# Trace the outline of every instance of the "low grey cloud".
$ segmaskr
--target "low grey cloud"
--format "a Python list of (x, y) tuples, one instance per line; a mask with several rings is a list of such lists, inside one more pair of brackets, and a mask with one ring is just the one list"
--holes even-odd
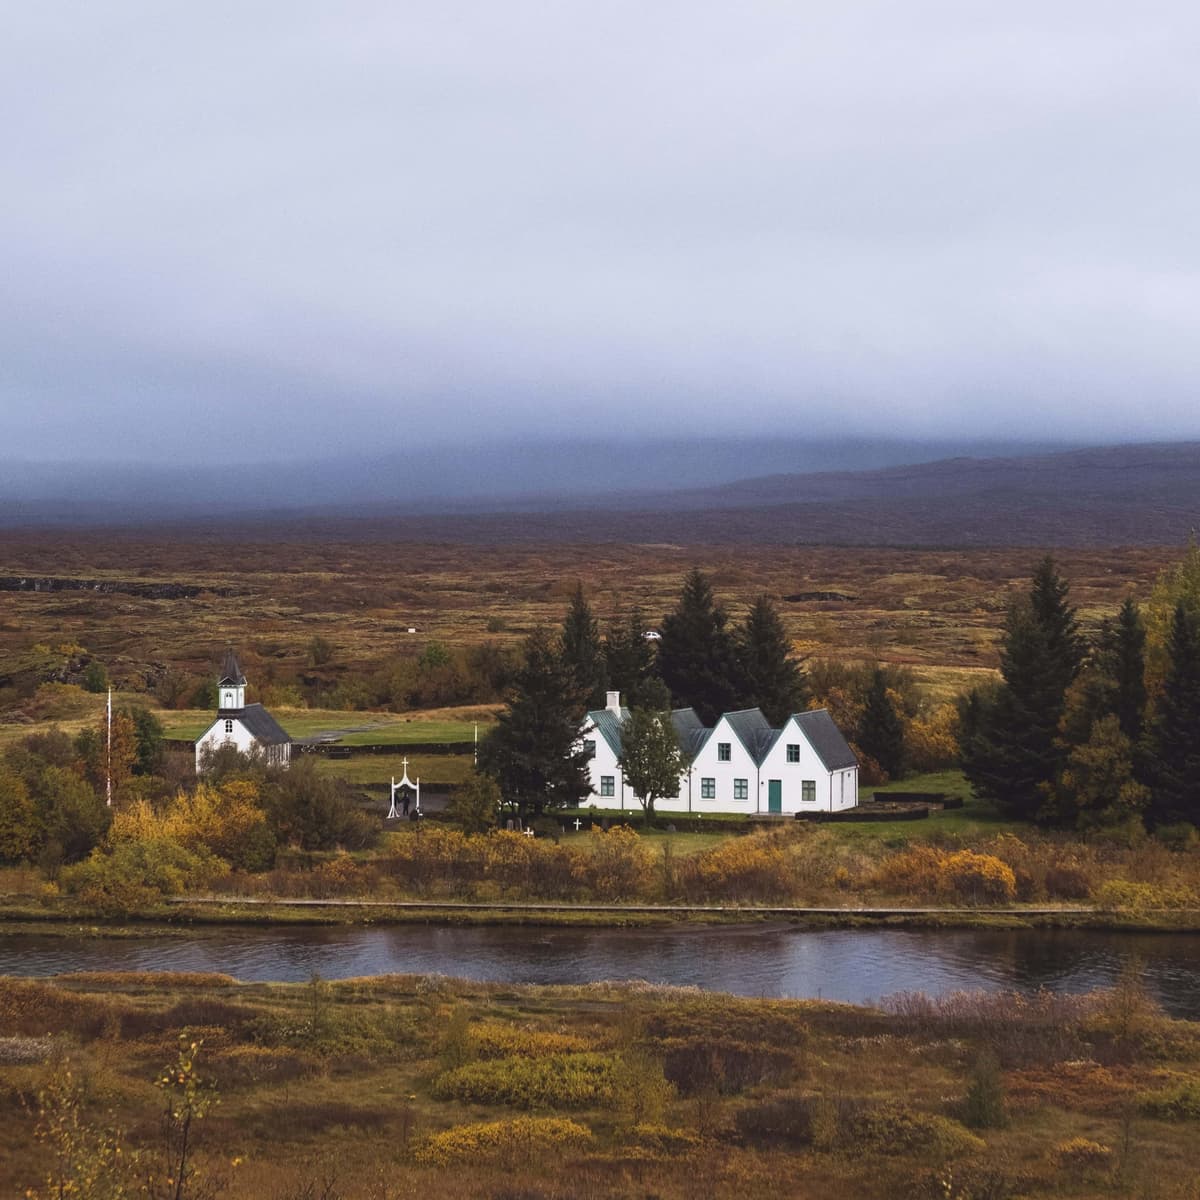
[(128, 0), (86, 5), (48, 2), (11, 7), (0, 43), (0, 408), (0, 456), (247, 460), (487, 438), (723, 433), (1107, 439), (1200, 436), (1198, 380), (1200, 92), (1194, 82), (1200, 11), (1188, 3), (1030, 2), (674, 2), (223, 2), (186, 6)]

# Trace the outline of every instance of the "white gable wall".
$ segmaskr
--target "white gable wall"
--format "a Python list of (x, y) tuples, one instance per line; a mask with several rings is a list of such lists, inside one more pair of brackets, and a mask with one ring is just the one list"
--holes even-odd
[[(625, 808), (625, 789), (623, 773), (617, 761), (617, 756), (602, 733), (592, 724), (582, 734), (583, 741), (594, 743), (595, 753), (589, 762), (590, 793), (582, 800), (582, 805), (604, 808)], [(613, 795), (602, 795), (602, 782), (605, 776), (613, 780)]]
[[(839, 811), (857, 804), (857, 767), (834, 772), (828, 771), (795, 719), (791, 716), (786, 723), (778, 738), (765, 757), (759, 770), (761, 803), (760, 811), (768, 812), (769, 784), (771, 780), (781, 781), (782, 813), (822, 811)], [(804, 781), (813, 783), (814, 800), (804, 801)], [(788, 762), (788, 746), (798, 747), (799, 762)]]
[(213, 752), (225, 744), (233, 744), (241, 754), (249, 754), (257, 744), (256, 739), (237, 717), (219, 717), (195, 744), (196, 770), (200, 773), (202, 760), (205, 754)]
[(273, 766), (286, 766), (290, 765), (291, 743), (263, 746), (237, 716), (229, 717), (218, 717), (210, 727), (195, 744), (195, 760), (197, 773), (201, 773), (203, 756), (231, 743), (243, 754), (250, 754), (256, 751), (262, 752), (266, 763)]
[[(678, 798), (656, 802), (656, 810), (734, 813), (753, 813), (757, 811), (757, 768), (753, 759), (723, 715), (718, 721), (691, 765)], [(746, 781), (746, 799), (736, 799), (735, 786), (738, 779)], [(723, 744), (729, 746), (730, 761), (721, 761), (719, 748)], [(712, 780), (713, 799), (705, 796), (705, 780)]]

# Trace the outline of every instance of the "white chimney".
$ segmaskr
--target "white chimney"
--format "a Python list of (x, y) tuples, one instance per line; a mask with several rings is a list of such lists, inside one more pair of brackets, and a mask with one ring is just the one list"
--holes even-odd
[(608, 691), (606, 694), (606, 709), (616, 713), (620, 713), (620, 695), (619, 691)]

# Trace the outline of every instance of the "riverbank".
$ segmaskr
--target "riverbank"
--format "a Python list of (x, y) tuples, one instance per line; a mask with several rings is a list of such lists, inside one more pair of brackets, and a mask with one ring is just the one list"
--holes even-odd
[(1166, 910), (1151, 912), (1113, 912), (1093, 906), (822, 906), (595, 904), (453, 901), (382, 901), (366, 899), (282, 899), (206, 896), (173, 898), (130, 913), (104, 914), (63, 898), (0, 901), (0, 931), (17, 932), (22, 926), (52, 932), (60, 928), (106, 930), (105, 936), (121, 936), (122, 929), (143, 932), (150, 927), (178, 932), (209, 926), (349, 926), (423, 924), (482, 926), (496, 925), (607, 928), (646, 928), (679, 926), (783, 925), (809, 929), (898, 928), (925, 929), (1076, 929), (1118, 932), (1200, 933), (1200, 910)]
[(665, 1200), (755, 1200), (790, 1195), (850, 1197), (1181, 1195), (1194, 1180), (1194, 1137), (1185, 1111), (1200, 1050), (1200, 1024), (1165, 1018), (1135, 983), (1083, 996), (976, 996), (942, 1001), (909, 993), (881, 1006), (753, 999), (637, 983), (547, 987), (458, 981), (417, 974), (299, 983), (243, 983), (213, 972), (133, 974), (93, 971), (45, 981), (0, 979), (0, 1094), (12, 1098), (0, 1156), (0, 1195), (64, 1195), (103, 1170), (106, 1182), (173, 1179), (159, 1147), (164, 1088), (187, 1125), (193, 1181), (231, 1200), (302, 1196), (362, 1200), (420, 1195), (427, 1200), (616, 1200), (653, 1195)]

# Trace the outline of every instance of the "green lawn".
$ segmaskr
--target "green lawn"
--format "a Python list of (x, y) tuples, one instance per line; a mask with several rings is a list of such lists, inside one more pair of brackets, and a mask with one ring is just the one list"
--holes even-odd
[[(449, 720), (422, 719), (418, 716), (396, 723), (380, 725), (368, 731), (349, 734), (340, 739), (341, 744), (352, 745), (387, 744), (459, 742), (472, 742), (476, 726), (472, 722)], [(480, 725), (479, 730), (481, 738), (487, 731), (490, 725)]]
[[(333, 710), (273, 708), (272, 713), (291, 737), (302, 738), (344, 730), (357, 730), (338, 739), (342, 745), (401, 744), (414, 742), (467, 742), (473, 740), (475, 725), (472, 721), (441, 718), (425, 718), (419, 712), (401, 718), (391, 713)], [(204, 710), (161, 711), (160, 716), (168, 737), (195, 740), (212, 724), (214, 713)], [(480, 736), (491, 727), (480, 722)]]
[[(402, 777), (404, 754), (372, 754), (346, 759), (329, 759), (322, 756), (313, 756), (319, 773), (342, 779), (357, 786), (373, 784), (387, 785), (393, 776), (398, 780)], [(431, 783), (464, 783), (473, 770), (473, 760), (471, 755), (408, 755), (408, 774), (415, 782), (419, 777), (425, 785)]]
[(996, 835), (1007, 832), (1019, 834), (1030, 827), (1025, 823), (1009, 820), (998, 813), (992, 804), (976, 799), (960, 770), (946, 770), (913, 776), (878, 787), (862, 787), (859, 796), (865, 800), (877, 792), (882, 796), (894, 792), (940, 792), (950, 797), (963, 797), (964, 808), (931, 813), (928, 819), (920, 821), (884, 821), (868, 823), (847, 823), (828, 826), (849, 840), (920, 841), (937, 836), (974, 837)]

